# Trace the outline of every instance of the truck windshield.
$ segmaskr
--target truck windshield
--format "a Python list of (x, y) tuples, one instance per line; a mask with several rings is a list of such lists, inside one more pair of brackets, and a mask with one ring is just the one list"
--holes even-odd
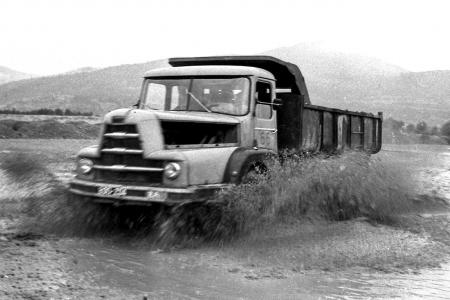
[(144, 86), (143, 101), (145, 107), (156, 110), (175, 111), (198, 111), (213, 112), (234, 115), (244, 115), (248, 113), (249, 103), (249, 79), (242, 77), (236, 77), (232, 78), (170, 78), (146, 79)]

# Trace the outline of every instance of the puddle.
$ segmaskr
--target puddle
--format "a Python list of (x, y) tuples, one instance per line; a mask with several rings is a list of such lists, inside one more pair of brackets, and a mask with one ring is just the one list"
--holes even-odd
[[(267, 296), (276, 294), (282, 296), (266, 282), (248, 280), (236, 274), (232, 274), (224, 267), (211, 265), (211, 260), (203, 260), (201, 253), (184, 252), (158, 253), (158, 251), (142, 250), (128, 250), (113, 246), (107, 251), (108, 245), (104, 245), (100, 250), (97, 243), (86, 240), (81, 241), (68, 241), (76, 251), (74, 255), (79, 262), (78, 271), (90, 275), (97, 285), (103, 286), (108, 285), (121, 290), (125, 295), (129, 295), (157, 297), (162, 296), (178, 299), (240, 299), (244, 298), (261, 299)], [(310, 294), (306, 292), (294, 293), (298, 296), (302, 295), (306, 297)], [(278, 284), (284, 282), (274, 282)]]
[(363, 270), (355, 270), (332, 272), (310, 271), (303, 273), (296, 273), (283, 279), (269, 279), (251, 280), (243, 278), (240, 274), (231, 273), (222, 265), (214, 266), (209, 259), (203, 259), (201, 252), (182, 251), (169, 253), (160, 253), (148, 250), (131, 250), (104, 243), (100, 243), (88, 240), (67, 240), (67, 245), (80, 263), (76, 270), (88, 276), (95, 285), (106, 286), (120, 290), (126, 295), (157, 297), (161, 296), (179, 299), (313, 299), (321, 298), (328, 299), (405, 298), (449, 299), (450, 295), (450, 264), (443, 265), (442, 269), (424, 270), (417, 274), (406, 274), (374, 272)]
[(450, 296), (450, 264), (445, 264), (442, 269), (432, 270), (423, 270), (418, 274), (392, 274), (374, 273), (370, 274), (366, 273), (352, 272), (339, 273), (327, 279), (332, 282), (333, 287), (330, 291), (330, 286), (326, 284), (319, 284), (316, 289), (323, 292), (323, 295), (327, 295), (329, 299), (347, 299), (388, 298), (392, 298), (413, 299), (417, 298), (438, 299), (448, 299)]

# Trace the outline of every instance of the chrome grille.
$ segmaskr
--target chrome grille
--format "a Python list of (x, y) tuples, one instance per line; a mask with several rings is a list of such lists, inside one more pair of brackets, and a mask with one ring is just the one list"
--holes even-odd
[(143, 151), (136, 124), (115, 124), (106, 124), (101, 147), (100, 159), (97, 160), (94, 167), (95, 181), (99, 182), (120, 183), (138, 185), (159, 185), (162, 183), (163, 161), (143, 159)]

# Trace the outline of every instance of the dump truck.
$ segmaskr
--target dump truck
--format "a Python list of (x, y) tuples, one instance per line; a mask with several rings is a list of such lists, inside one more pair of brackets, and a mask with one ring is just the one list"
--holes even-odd
[(89, 198), (94, 201), (119, 205), (149, 205), (157, 203), (172, 204), (209, 199), (218, 191), (244, 182), (249, 175), (265, 168), (265, 159), (269, 156), (276, 156), (285, 151), (316, 153), (341, 153), (345, 151), (363, 151), (372, 155), (380, 150), (382, 133), (382, 113), (375, 114), (323, 107), (311, 104), (303, 75), (297, 65), (269, 56), (222, 56), (214, 57), (169, 58), (170, 67), (151, 70), (145, 74), (138, 103), (133, 107), (114, 110), (105, 115), (98, 145), (82, 149), (77, 156), (76, 176), (70, 183), (70, 192), (76, 195)]

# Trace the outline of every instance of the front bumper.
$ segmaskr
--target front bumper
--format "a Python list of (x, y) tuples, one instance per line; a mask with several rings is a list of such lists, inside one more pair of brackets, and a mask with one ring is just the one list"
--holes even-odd
[[(73, 179), (70, 183), (69, 191), (74, 194), (93, 198), (95, 202), (119, 204), (120, 205), (149, 205), (154, 203), (173, 204), (178, 204), (184, 202), (200, 202), (208, 200), (214, 200), (215, 193), (233, 186), (230, 184), (213, 184), (192, 186), (187, 188), (171, 188), (157, 187), (139, 186), (101, 183), (77, 179)], [(111, 189), (112, 188), (121, 188), (122, 195), (106, 194), (100, 190)]]

